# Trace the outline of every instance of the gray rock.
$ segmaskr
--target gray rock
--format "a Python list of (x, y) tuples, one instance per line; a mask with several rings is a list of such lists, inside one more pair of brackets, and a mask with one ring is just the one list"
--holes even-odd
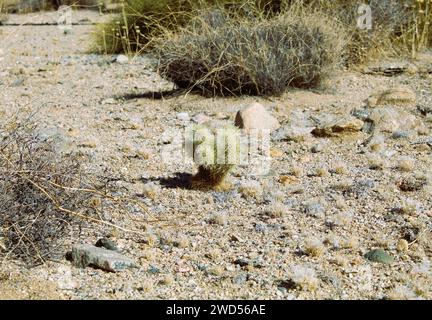
[(236, 276), (233, 279), (233, 283), (237, 285), (241, 285), (245, 283), (247, 280), (247, 275), (245, 274), (240, 274)]
[(97, 247), (102, 247), (106, 249), (116, 251), (118, 250), (117, 246), (115, 242), (107, 238), (102, 238), (98, 240), (95, 245)]
[(284, 128), (279, 128), (271, 134), (271, 137), (272, 141), (277, 142), (278, 142), (282, 141), (287, 140), (287, 135)]
[(317, 144), (313, 146), (312, 145), (311, 152), (314, 153), (318, 153), (322, 152), (324, 148), (323, 144)]
[(266, 233), (268, 230), (268, 228), (266, 224), (262, 223), (257, 223), (255, 226), (255, 231), (261, 233)]
[(272, 141), (290, 141), (301, 142), (307, 140), (311, 135), (312, 130), (315, 128), (315, 124), (310, 118), (310, 114), (306, 112), (296, 111), (292, 111), (289, 116), (289, 123), (280, 128), (272, 133)]
[(16, 80), (11, 84), (12, 87), (16, 87), (20, 86), (24, 84), (24, 79), (22, 78), (20, 78)]
[(239, 267), (244, 267), (249, 265), (250, 263), (251, 262), (247, 259), (243, 258), (239, 258), (234, 261), (234, 264), (241, 266)]
[(395, 139), (408, 139), (410, 136), (410, 132), (406, 131), (395, 131), (394, 133), (393, 131), (392, 138)]
[(418, 145), (422, 144), (429, 145), (432, 149), (432, 137), (426, 137), (426, 138), (418, 140), (414, 142), (411, 143), (414, 145)]
[(351, 112), (351, 113), (353, 116), (363, 121), (365, 121), (369, 118), (370, 114), (370, 111), (366, 109), (356, 109)]
[(347, 116), (339, 118), (331, 118), (318, 121), (320, 122), (314, 130), (313, 128), (312, 134), (319, 137), (328, 137), (339, 136), (359, 132), (361, 131), (364, 125), (363, 121), (352, 116)]
[(356, 185), (360, 188), (367, 189), (374, 188), (375, 186), (375, 181), (371, 179), (363, 179), (365, 180), (361, 180), (357, 181)]
[(158, 274), (160, 273), (160, 269), (154, 266), (150, 265), (147, 271), (148, 273), (153, 274)]
[(419, 119), (410, 113), (401, 109), (394, 107), (381, 107), (383, 108), (374, 109), (369, 116), (369, 120), (373, 122), (376, 130), (383, 132), (387, 132), (392, 133), (396, 131), (407, 130), (417, 130), (424, 127), (424, 123)]
[(306, 203), (304, 207), (304, 212), (309, 216), (320, 218), (325, 216), (325, 207), (322, 203), (318, 202), (308, 202), (310, 203)]
[(425, 116), (430, 115), (428, 114), (432, 114), (432, 106), (418, 106), (417, 108), (420, 113)]
[(115, 251), (105, 249), (86, 244), (73, 245), (70, 257), (73, 265), (77, 267), (84, 268), (90, 266), (102, 269), (106, 271), (115, 272), (122, 271), (129, 268), (134, 268), (138, 267), (135, 262), (131, 259)]
[(414, 91), (408, 87), (402, 86), (399, 86), (382, 91), (377, 92), (372, 95), (368, 98), (367, 103), (369, 107), (374, 107), (391, 105), (402, 106), (413, 106), (416, 102), (416, 95)]
[(391, 256), (386, 252), (382, 249), (375, 249), (366, 253), (364, 257), (370, 261), (385, 264), (389, 264), (393, 263), (394, 260), (392, 256)]

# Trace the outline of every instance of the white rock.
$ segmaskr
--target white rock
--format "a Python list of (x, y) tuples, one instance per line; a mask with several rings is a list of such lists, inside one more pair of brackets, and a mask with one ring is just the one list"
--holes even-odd
[(196, 114), (192, 119), (195, 123), (200, 124), (206, 123), (210, 121), (212, 119), (206, 115), (202, 113), (198, 113), (200, 114)]
[(242, 110), (238, 111), (235, 121), (235, 125), (242, 129), (245, 129), (246, 131), (255, 130), (268, 130), (272, 131), (278, 129), (280, 125), (277, 119), (272, 116), (266, 109), (264, 106), (258, 103), (255, 103), (250, 106)]
[(127, 56), (123, 55), (118, 55), (115, 60), (115, 62), (119, 63), (120, 64), (125, 64), (129, 62), (129, 58)]
[(187, 112), (181, 112), (177, 114), (177, 119), (181, 120), (186, 122), (190, 120), (190, 116), (189, 115)]
[(108, 99), (104, 99), (102, 102), (103, 105), (108, 104), (116, 104), (116, 100), (113, 98), (106, 98)]

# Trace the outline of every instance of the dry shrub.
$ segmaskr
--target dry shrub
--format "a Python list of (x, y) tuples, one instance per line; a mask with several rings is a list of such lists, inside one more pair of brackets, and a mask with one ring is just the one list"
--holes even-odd
[[(144, 51), (152, 48), (154, 38), (163, 35), (167, 30), (175, 32), (184, 27), (195, 17), (204, 10), (217, 7), (227, 9), (231, 16), (252, 16), (263, 15), (267, 18), (271, 18), (278, 14), (282, 14), (294, 8), (301, 8), (306, 13), (318, 12), (328, 16), (343, 26), (349, 38), (345, 50), (345, 60), (348, 65), (355, 65), (383, 55), (398, 55), (408, 51), (414, 54), (432, 44), (432, 33), (428, 30), (432, 19), (432, 2), (428, 0), (356, 0), (350, 1), (340, 0), (196, 0), (126, 0), (122, 13), (115, 19), (108, 24), (99, 26), (96, 34), (95, 47), (96, 51), (107, 53), (114, 53), (125, 52), (129, 54)], [(358, 9), (361, 4), (369, 4), (372, 10), (373, 26), (371, 30), (365, 30), (358, 27), (357, 22), (359, 15)]]
[(155, 52), (159, 59), (159, 70), (161, 74), (183, 88), (197, 89), (206, 94), (238, 94), (281, 95), (288, 86), (301, 87), (314, 87), (341, 63), (345, 36), (337, 24), (319, 13), (306, 13), (302, 10), (290, 10), (271, 19), (265, 17), (239, 18), (230, 16), (221, 10), (212, 10), (193, 20), (188, 27), (179, 32), (164, 35), (157, 44)]
[(13, 13), (25, 13), (46, 10), (58, 9), (62, 5), (66, 5), (71, 6), (75, 8), (80, 8), (97, 10), (103, 7), (114, 0), (0, 0), (5, 2), (4, 4), (0, 4), (0, 6), (3, 6), (6, 11)]
[[(343, 0), (335, 0), (331, 1), (323, 0), (288, 0), (290, 5), (296, 4), (301, 5), (307, 10), (312, 11), (319, 11), (332, 17), (342, 23), (350, 39), (346, 48), (346, 60), (348, 65), (353, 65), (365, 62), (372, 58), (376, 58), (387, 55), (390, 56), (398, 55), (409, 52), (414, 55), (418, 52), (432, 44), (432, 35), (429, 31), (429, 27), (432, 20), (432, 2), (429, 0), (368, 0), (370, 1), (358, 0), (349, 1)], [(359, 16), (358, 8), (362, 4), (366, 4), (370, 5), (372, 13), (372, 30), (362, 29), (357, 26), (357, 20)]]
[(127, 0), (123, 3), (121, 12), (117, 17), (108, 23), (97, 26), (94, 39), (94, 47), (92, 51), (108, 54), (121, 52), (129, 54), (145, 51), (153, 47), (153, 39), (161, 35), (166, 31), (176, 31), (180, 28), (185, 26), (203, 10), (216, 7), (228, 9), (232, 14), (245, 15), (255, 14), (257, 12), (263, 12), (270, 15), (280, 12), (284, 0), (156, 0)]
[(59, 152), (55, 143), (51, 140), (44, 139), (37, 134), (36, 126), (31, 119), (16, 116), (7, 120), (0, 120), (0, 237), (5, 255), (0, 246), (0, 255), (21, 259), (29, 263), (39, 263), (49, 259), (57, 258), (61, 250), (59, 250), (62, 238), (81, 225), (83, 220), (70, 213), (77, 210), (84, 216), (91, 215), (91, 209), (87, 205), (91, 199), (90, 195), (74, 191), (74, 188), (80, 188), (87, 187), (86, 178), (81, 169), (82, 159)]
[(397, 40), (407, 49), (411, 52), (412, 56), (415, 56), (417, 52), (421, 51), (426, 48), (430, 48), (432, 45), (432, 33), (430, 30), (430, 26), (432, 23), (432, 0), (411, 0), (404, 4), (409, 13), (407, 18), (409, 22), (401, 26), (401, 34)]
[(122, 8), (121, 12), (118, 16), (108, 23), (99, 25), (95, 31), (95, 46), (92, 50), (103, 53), (118, 53), (122, 52), (130, 54), (139, 51), (151, 41), (152, 37), (159, 35), (164, 29), (174, 30), (179, 26), (184, 25), (191, 13), (192, 9), (192, 1), (188, 0), (129, 0), (121, 4)]

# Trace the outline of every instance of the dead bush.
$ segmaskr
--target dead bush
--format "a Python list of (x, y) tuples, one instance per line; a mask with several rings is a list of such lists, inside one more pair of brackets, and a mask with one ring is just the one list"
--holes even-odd
[(200, 11), (212, 8), (221, 8), (225, 9), (233, 15), (245, 16), (260, 13), (270, 16), (279, 13), (282, 9), (284, 0), (157, 0), (125, 0), (121, 6), (121, 12), (110, 22), (97, 26), (94, 35), (94, 42), (92, 51), (103, 53), (121, 53), (133, 54), (145, 51), (152, 48), (154, 38), (159, 36), (167, 30), (172, 31), (176, 31), (180, 28), (188, 24), (192, 18), (196, 16)]
[[(43, 138), (37, 134), (36, 125), (30, 118), (20, 118), (16, 116), (7, 120), (0, 120), (0, 237), (2, 245), (0, 249), (0, 255), (23, 260), (28, 263), (33, 264), (56, 258), (61, 254), (61, 240), (71, 232), (81, 226), (86, 217), (91, 217), (94, 212), (91, 203), (92, 195), (75, 190), (89, 187), (87, 177), (82, 171), (82, 159), (72, 155), (63, 154), (58, 151), (54, 142)], [(80, 213), (83, 217), (78, 217), (74, 212)]]
[[(384, 56), (392, 56), (409, 53), (414, 54), (431, 45), (432, 41), (432, 34), (428, 31), (432, 18), (432, 5), (431, 1), (407, 0), (355, 0), (351, 1), (341, 0), (287, 0), (289, 5), (300, 5), (308, 12), (319, 11), (341, 22), (349, 37), (345, 53), (347, 65), (354, 65), (365, 62), (373, 58), (378, 58)], [(359, 11), (359, 6), (367, 3), (371, 8), (372, 22), (371, 29), (358, 27), (358, 19), (363, 13)]]
[(0, 6), (3, 6), (5, 11), (12, 13), (26, 13), (39, 11), (44, 10), (57, 10), (60, 6), (64, 5), (71, 6), (75, 8), (98, 10), (106, 7), (107, 4), (115, 0), (1, 0), (5, 1), (4, 4), (0, 4)]
[(306, 13), (301, 10), (290, 10), (271, 19), (265, 17), (237, 18), (229, 15), (221, 10), (207, 12), (192, 21), (189, 26), (179, 32), (164, 35), (157, 44), (155, 52), (159, 60), (159, 70), (162, 75), (176, 83), (179, 87), (198, 90), (206, 94), (215, 95), (238, 94), (271, 95), (281, 95), (289, 86), (310, 88), (316, 86), (342, 62), (342, 56), (345, 43), (345, 35), (339, 26), (324, 15), (317, 13)]

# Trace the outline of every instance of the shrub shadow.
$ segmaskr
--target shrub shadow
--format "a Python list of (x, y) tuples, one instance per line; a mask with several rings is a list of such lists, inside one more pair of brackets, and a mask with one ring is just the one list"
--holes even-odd
[(129, 100), (140, 99), (145, 99), (160, 100), (172, 98), (180, 96), (185, 93), (186, 93), (186, 90), (182, 89), (172, 89), (174, 90), (160, 91), (150, 91), (142, 93), (127, 93), (123, 95), (117, 96), (116, 95), (115, 99)]

